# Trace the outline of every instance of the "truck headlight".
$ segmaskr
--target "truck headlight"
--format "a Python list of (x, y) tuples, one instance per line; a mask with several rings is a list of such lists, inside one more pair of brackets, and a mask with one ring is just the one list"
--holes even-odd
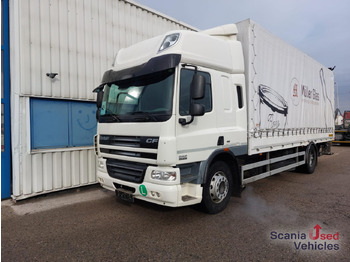
[(176, 172), (171, 171), (167, 171), (153, 170), (151, 173), (151, 178), (153, 179), (165, 181), (175, 181), (176, 179)]

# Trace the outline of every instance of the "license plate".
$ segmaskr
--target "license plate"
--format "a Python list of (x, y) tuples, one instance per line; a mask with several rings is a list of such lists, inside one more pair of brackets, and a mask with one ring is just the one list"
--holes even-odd
[(116, 189), (116, 194), (117, 198), (128, 202), (132, 203), (134, 202), (134, 198), (131, 192), (128, 191), (123, 189)]

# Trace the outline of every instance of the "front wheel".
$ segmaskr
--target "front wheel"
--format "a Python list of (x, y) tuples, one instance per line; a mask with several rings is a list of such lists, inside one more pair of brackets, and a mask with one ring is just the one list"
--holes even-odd
[(205, 212), (212, 214), (219, 213), (225, 209), (230, 199), (232, 193), (233, 183), (231, 171), (227, 164), (222, 161), (217, 161), (209, 168), (207, 180), (203, 187), (203, 195), (201, 205)]

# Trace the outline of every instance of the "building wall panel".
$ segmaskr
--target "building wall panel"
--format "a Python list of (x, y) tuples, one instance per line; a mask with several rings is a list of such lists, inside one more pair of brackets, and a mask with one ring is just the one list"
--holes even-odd
[(22, 199), (40, 194), (44, 194), (54, 191), (81, 186), (96, 183), (96, 158), (93, 149), (65, 152), (58, 152), (36, 153), (31, 155), (27, 155), (23, 160), (23, 172), (21, 174), (23, 183), (19, 195), (14, 198), (18, 199)]
[(62, 169), (63, 171), (62, 163), (63, 165), (62, 158), (62, 154), (61, 152), (57, 152), (52, 155), (53, 163), (53, 168), (52, 172), (53, 180), (53, 190), (57, 190), (62, 188), (63, 186), (62, 182), (63, 178), (63, 174)]
[(85, 30), (86, 23), (85, 25), (84, 14), (87, 12), (84, 8), (84, 1), (76, 1), (76, 16), (77, 26), (76, 30), (77, 48), (77, 77), (78, 81), (77, 86), (77, 97), (80, 97), (87, 98), (87, 91), (85, 79), (86, 71), (85, 67), (86, 61), (85, 56), (86, 58), (85, 40), (86, 28)]
[(68, 58), (69, 80), (69, 97), (73, 99), (78, 99), (78, 77), (77, 66), (78, 68), (77, 59), (77, 20), (76, 1), (68, 1)]
[(72, 186), (77, 186), (79, 185), (80, 175), (80, 152), (78, 151), (74, 151), (72, 152), (71, 153), (71, 180)]
[[(103, 72), (112, 66), (116, 52), (121, 48), (136, 43), (149, 37), (163, 33), (168, 30), (187, 27), (166, 17), (154, 13), (127, 1), (105, 0), (98, 1), (88, 0), (83, 1), (51, 0), (23, 0), (18, 2), (21, 15), (18, 19), (20, 20), (20, 50), (21, 76), (22, 82), (31, 84), (21, 85), (20, 91), (22, 95), (26, 95), (73, 99), (93, 100), (94, 96), (91, 92), (96, 85), (100, 82)], [(59, 73), (54, 80), (47, 78), (46, 73)]]
[(33, 177), (32, 184), (32, 188), (33, 192), (38, 193), (43, 191), (43, 155), (45, 154), (35, 154), (31, 156), (32, 168), (32, 179)]
[(52, 97), (52, 86), (51, 88), (52, 83), (45, 73), (51, 72), (51, 41), (50, 33), (51, 29), (50, 18), (50, 1), (40, 1), (39, 8), (40, 16), (39, 14), (40, 22), (40, 57), (41, 59), (39, 75), (41, 79), (41, 84), (38, 89), (40, 89), (41, 85), (41, 95), (47, 97)]
[(53, 189), (53, 158), (52, 154), (54, 153), (45, 153), (47, 154), (43, 154), (43, 190), (48, 191), (54, 190)]
[(22, 168), (19, 170), (21, 171), (18, 175), (21, 177), (20, 180), (22, 182), (18, 191), (13, 191), (16, 192), (17, 192), (18, 196), (25, 195), (29, 195), (33, 193), (34, 192), (32, 188), (32, 163), (31, 158), (33, 157), (29, 154), (26, 154), (23, 158), (22, 162), (23, 164)]
[(72, 186), (71, 179), (71, 152), (67, 151), (69, 152), (63, 152), (62, 155), (62, 169), (63, 183), (63, 187), (65, 188), (69, 188)]
[[(60, 72), (60, 41), (59, 34), (60, 36), (59, 15), (59, 5), (58, 0), (51, 0), (49, 10), (50, 32), (50, 57), (51, 55), (50, 64), (50, 71), (55, 73)], [(48, 79), (45, 74), (44, 78), (51, 83), (51, 87), (52, 97), (61, 97), (61, 81), (52, 81)]]
[[(31, 144), (31, 135), (30, 99), (34, 97), (69, 100), (94, 101), (96, 96), (91, 91), (100, 83), (103, 73), (112, 66), (118, 50), (147, 38), (175, 29), (195, 29), (154, 11), (130, 1), (117, 0), (10, 0), (10, 8), (11, 48), (10, 52), (11, 64), (11, 105), (12, 123), (13, 199), (23, 199), (40, 194), (96, 183), (96, 159), (93, 147), (48, 148), (34, 149)], [(53, 80), (45, 75), (49, 72), (58, 74)]]
[(88, 87), (92, 87), (96, 85), (93, 84), (95, 80), (94, 79), (93, 55), (93, 39), (94, 37), (92, 29), (92, 5), (91, 0), (87, 0), (89, 1), (84, 1), (84, 7), (85, 13), (84, 17), (85, 25), (85, 64), (84, 66), (85, 70), (85, 75), (83, 76), (85, 79), (85, 87), (87, 99), (93, 99), (94, 97), (92, 92), (89, 92)]
[(88, 170), (87, 175), (88, 173), (88, 183), (92, 183), (96, 182), (96, 161), (90, 161), (93, 159), (97, 160), (96, 159), (95, 155), (95, 151), (93, 150), (88, 150), (87, 152), (88, 156), (87, 157), (88, 161), (87, 162)]
[(30, 69), (31, 78), (30, 87), (30, 94), (41, 96), (41, 78), (40, 74), (41, 70), (41, 54), (40, 50), (41, 46), (40, 39), (41, 39), (40, 30), (40, 14), (39, 10), (40, 6), (39, 7), (40, 0), (34, 0), (30, 1), (29, 8), (29, 21), (27, 21), (30, 26), (29, 30), (30, 34), (30, 64), (25, 66), (26, 70)]

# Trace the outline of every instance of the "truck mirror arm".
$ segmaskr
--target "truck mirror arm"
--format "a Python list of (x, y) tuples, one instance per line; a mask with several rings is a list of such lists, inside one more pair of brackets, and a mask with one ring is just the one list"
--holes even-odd
[(182, 126), (187, 125), (192, 123), (194, 119), (194, 117), (195, 116), (191, 115), (191, 119), (188, 121), (187, 122), (186, 118), (181, 118), (180, 117), (179, 122)]
[(184, 126), (185, 125), (192, 123), (194, 119), (194, 116), (200, 116), (204, 115), (205, 111), (205, 107), (201, 104), (197, 104), (192, 101), (190, 109), (191, 118), (188, 122), (185, 118), (181, 118), (179, 119), (179, 123)]

